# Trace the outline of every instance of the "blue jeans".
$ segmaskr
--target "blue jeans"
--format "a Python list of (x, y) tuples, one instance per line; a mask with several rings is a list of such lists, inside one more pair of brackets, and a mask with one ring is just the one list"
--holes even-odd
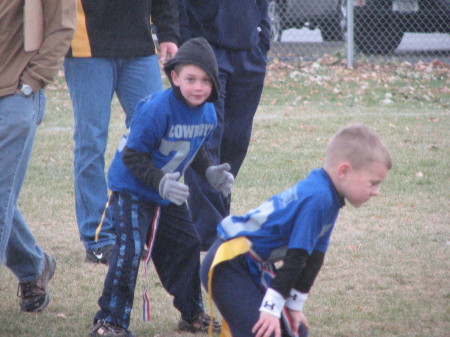
[(81, 240), (84, 244), (86, 249), (91, 251), (115, 242), (115, 237), (113, 233), (112, 223), (109, 213), (105, 218), (98, 242), (95, 242), (95, 231), (101, 219), (107, 200), (107, 185), (105, 175), (105, 160), (104, 156), (107, 144), (108, 133), (111, 111), (111, 102), (115, 92), (125, 113), (125, 126), (129, 126), (137, 102), (142, 98), (152, 93), (162, 89), (162, 82), (157, 55), (147, 57), (131, 58), (66, 58), (64, 62), (65, 75), (73, 105), (74, 115), (74, 182), (76, 215)]
[(42, 272), (44, 265), (43, 251), (37, 245), (33, 236), (18, 207), (17, 202), (24, 180), (34, 141), (36, 130), (43, 118), (45, 107), (45, 92), (41, 90), (30, 97), (26, 98), (18, 94), (0, 97), (0, 161), (2, 170), (0, 176), (0, 265), (5, 261), (7, 267), (11, 270), (21, 283), (29, 282), (37, 278)]

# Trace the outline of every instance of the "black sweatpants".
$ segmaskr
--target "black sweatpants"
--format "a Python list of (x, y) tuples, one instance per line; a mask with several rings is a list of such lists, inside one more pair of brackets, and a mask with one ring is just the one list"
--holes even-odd
[[(105, 281), (102, 295), (99, 300), (100, 309), (96, 315), (94, 321), (103, 320), (128, 329), (139, 267), (143, 250), (151, 234), (152, 224), (159, 206), (142, 200), (138, 200), (135, 196), (121, 192), (114, 192), (111, 197), (110, 205), (116, 233), (116, 243), (109, 262), (109, 268)], [(173, 302), (175, 307), (180, 311), (182, 319), (190, 321), (203, 311), (199, 274), (200, 258), (200, 240), (191, 220), (186, 203), (180, 206), (170, 204), (160, 208), (159, 221), (152, 252), (152, 258), (155, 268), (164, 287), (174, 298)]]

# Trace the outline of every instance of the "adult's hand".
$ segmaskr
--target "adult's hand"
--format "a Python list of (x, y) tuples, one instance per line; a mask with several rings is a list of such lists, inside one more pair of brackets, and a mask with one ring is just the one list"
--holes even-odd
[(169, 59), (174, 57), (178, 50), (178, 48), (176, 44), (172, 42), (161, 42), (160, 45), (160, 52), (159, 59), (162, 64), (165, 64)]

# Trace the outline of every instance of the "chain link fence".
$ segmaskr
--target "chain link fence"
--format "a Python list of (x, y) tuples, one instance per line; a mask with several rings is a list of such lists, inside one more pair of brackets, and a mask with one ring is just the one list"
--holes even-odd
[(269, 0), (269, 14), (271, 21), (271, 57), (290, 60), (314, 59), (325, 55), (341, 54), (352, 60), (353, 58), (381, 56), (390, 58), (399, 57), (414, 61), (430, 59), (439, 59), (450, 64), (450, 0)]

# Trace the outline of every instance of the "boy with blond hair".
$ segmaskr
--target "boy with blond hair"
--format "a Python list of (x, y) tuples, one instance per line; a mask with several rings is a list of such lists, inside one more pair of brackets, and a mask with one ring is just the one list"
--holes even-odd
[[(391, 155), (376, 133), (363, 124), (351, 124), (339, 130), (329, 142), (323, 168), (315, 169), (303, 180), (242, 216), (229, 216), (218, 224), (218, 237), (202, 262), (201, 275), (203, 285), (210, 293), (223, 318), (222, 331), (229, 331), (233, 337), (299, 336), (304, 337), (308, 334), (308, 324), (302, 309), (311, 288), (324, 260), (333, 228), (340, 210), (346, 201), (358, 208), (372, 197), (379, 195), (379, 188), (392, 166)], [(282, 260), (282, 266), (277, 269), (274, 264)]]

